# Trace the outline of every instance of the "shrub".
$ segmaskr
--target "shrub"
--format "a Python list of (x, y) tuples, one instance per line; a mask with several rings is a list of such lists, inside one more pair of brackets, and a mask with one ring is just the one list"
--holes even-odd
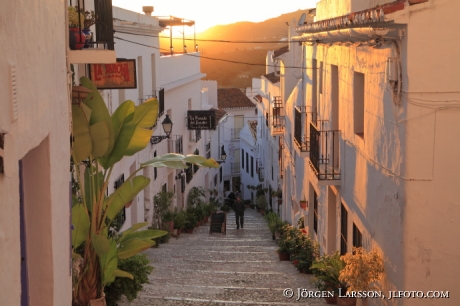
[(352, 253), (347, 253), (340, 258), (346, 263), (345, 269), (341, 270), (339, 279), (347, 284), (348, 290), (353, 291), (365, 291), (371, 289), (370, 284), (379, 280), (380, 274), (384, 272), (383, 261), (379, 254), (375, 251), (367, 252), (362, 248), (354, 248)]
[(138, 292), (142, 290), (142, 285), (148, 283), (148, 275), (153, 271), (153, 267), (149, 265), (149, 260), (145, 254), (138, 254), (126, 259), (120, 259), (118, 263), (119, 269), (130, 273), (134, 276), (133, 280), (126, 278), (116, 278), (110, 285), (106, 286), (104, 291), (106, 298), (106, 302), (108, 306), (117, 306), (122, 294), (124, 294), (130, 302), (137, 297)]

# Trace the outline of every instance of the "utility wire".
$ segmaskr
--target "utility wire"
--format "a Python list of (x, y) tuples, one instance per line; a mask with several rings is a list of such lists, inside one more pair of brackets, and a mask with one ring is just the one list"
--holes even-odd
[(283, 41), (256, 41), (230, 40), (223, 40), (205, 39), (183, 38), (178, 38), (180, 37), (173, 38), (166, 36), (139, 34), (137, 34), (128, 32), (118, 31), (114, 31), (115, 33), (119, 33), (132, 35), (149, 37), (158, 38), (168, 39), (181, 40), (193, 41), (208, 42), (229, 43), (255, 43), (264, 44), (285, 43), (285, 44), (293, 42), (299, 42), (297, 41), (287, 41), (289, 40)]
[[(271, 65), (254, 63), (243, 62), (239, 61), (227, 60), (219, 58), (214, 58), (200, 55), (196, 55), (191, 53), (181, 53), (181, 54), (189, 56), (207, 59), (212, 60), (227, 62), (237, 64), (241, 64), (255, 66), (262, 66), (267, 67), (279, 68), (279, 67), (275, 65)], [(169, 50), (144, 44), (132, 41), (118, 37), (114, 36), (115, 39), (117, 39), (134, 44), (150, 48), (156, 49), (161, 51), (170, 52)], [(303, 67), (289, 66), (284, 66), (284, 68), (303, 69), (307, 70), (308, 69), (320, 69), (318, 68)]]

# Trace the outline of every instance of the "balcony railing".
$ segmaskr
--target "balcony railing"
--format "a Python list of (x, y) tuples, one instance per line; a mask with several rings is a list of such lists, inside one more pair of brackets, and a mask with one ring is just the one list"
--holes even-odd
[(261, 164), (258, 168), (258, 177), (260, 182), (264, 182), (265, 175), (264, 173), (264, 169), (262, 165)]
[(183, 136), (181, 135), (174, 135), (168, 141), (168, 152), (171, 153), (183, 154)]
[(236, 163), (231, 163), (231, 170), (232, 174), (239, 174), (240, 172), (240, 163), (238, 162)]
[(191, 130), (189, 131), (190, 133), (190, 142), (194, 143), (198, 142), (201, 138), (201, 130)]
[(284, 134), (285, 120), (285, 111), (284, 106), (282, 102), (281, 97), (274, 97), (273, 105), (272, 110), (272, 135), (277, 135)]
[(240, 133), (242, 129), (243, 128), (232, 128), (231, 131), (231, 136), (232, 140), (235, 140), (240, 138)]
[(284, 141), (284, 137), (280, 136), (279, 139), (278, 157), (279, 171), (280, 179), (283, 179), (284, 175), (284, 168), (283, 157)]
[(306, 112), (306, 106), (295, 106), (294, 123), (294, 142), (301, 153), (302, 152), (310, 152), (310, 123), (317, 124), (317, 113), (311, 112)]
[[(111, 0), (94, 0), (95, 26), (94, 24), (95, 32), (95, 36), (94, 32), (90, 40), (86, 44), (91, 48), (114, 50), (113, 12)], [(83, 12), (88, 11), (93, 11), (92, 7), (89, 3), (91, 0), (77, 1), (79, 0), (69, 0), (69, 5), (76, 7), (77, 11)], [(78, 25), (80, 31), (86, 28), (84, 23)]]
[(315, 124), (310, 123), (310, 163), (318, 178), (318, 180), (340, 180), (341, 173), (340, 166), (340, 146), (339, 144), (340, 130), (330, 130), (320, 131)]

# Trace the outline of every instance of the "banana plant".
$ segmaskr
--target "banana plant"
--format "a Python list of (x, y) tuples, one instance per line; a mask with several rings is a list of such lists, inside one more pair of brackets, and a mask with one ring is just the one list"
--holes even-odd
[(158, 101), (153, 98), (138, 106), (129, 100), (122, 103), (111, 116), (98, 90), (90, 80), (84, 77), (79, 82), (91, 91), (87, 98), (77, 104), (72, 104), (72, 117), (73, 121), (72, 142), (73, 175), (79, 187), (73, 196), (72, 219), (72, 243), (74, 263), (73, 288), (73, 306), (87, 306), (89, 301), (103, 296), (104, 287), (114, 281), (116, 277), (134, 278), (129, 272), (118, 270), (118, 260), (128, 258), (151, 247), (156, 243), (152, 239), (166, 235), (166, 231), (156, 230), (142, 230), (148, 223), (139, 223), (115, 237), (109, 236), (109, 230), (115, 217), (124, 207), (128, 207), (136, 195), (150, 184), (150, 178), (136, 173), (147, 167), (167, 167), (179, 169), (187, 168), (186, 163), (218, 168), (219, 164), (213, 158), (207, 159), (198, 155), (166, 154), (145, 162), (118, 188), (107, 197), (106, 190), (114, 167), (124, 156), (131, 156), (145, 148), (148, 144), (152, 133), (151, 128), (157, 120), (158, 112)]

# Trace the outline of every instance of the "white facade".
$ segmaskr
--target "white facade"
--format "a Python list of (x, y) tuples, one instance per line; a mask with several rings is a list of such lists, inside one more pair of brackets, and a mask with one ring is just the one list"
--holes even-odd
[[(354, 245), (378, 250), (385, 262), (385, 274), (379, 285), (382, 290), (455, 291), (456, 276), (460, 271), (455, 264), (460, 253), (459, 244), (452, 244), (460, 226), (458, 192), (460, 162), (455, 158), (460, 152), (452, 137), (460, 133), (458, 105), (460, 98), (458, 87), (460, 62), (456, 54), (460, 42), (452, 38), (459, 22), (455, 15), (460, 6), (458, 1), (439, 0), (398, 2), (374, 1), (387, 6), (374, 9), (372, 2), (356, 1), (333, 2), (324, 0), (317, 5), (317, 23), (298, 27), (298, 36), (291, 39), (302, 42), (302, 57), (295, 63), (305, 68), (300, 82), (286, 101), (286, 116), (283, 194), (292, 194), (292, 207), (284, 206), (296, 215), (296, 203), (305, 196), (309, 204), (306, 211), (308, 232), (320, 245), (321, 253), (350, 252)], [(431, 299), (368, 300), (369, 305), (457, 305), (453, 297), (441, 301)], [(307, 140), (308, 152), (303, 152), (291, 133), (296, 134), (296, 110), (301, 114), (300, 134)], [(364, 14), (342, 15), (369, 8)], [(319, 132), (311, 133), (311, 121)], [(289, 220), (289, 212), (285, 211), (285, 219)], [(334, 24), (341, 24), (339, 30)], [(323, 20), (341, 16), (333, 20)]]

